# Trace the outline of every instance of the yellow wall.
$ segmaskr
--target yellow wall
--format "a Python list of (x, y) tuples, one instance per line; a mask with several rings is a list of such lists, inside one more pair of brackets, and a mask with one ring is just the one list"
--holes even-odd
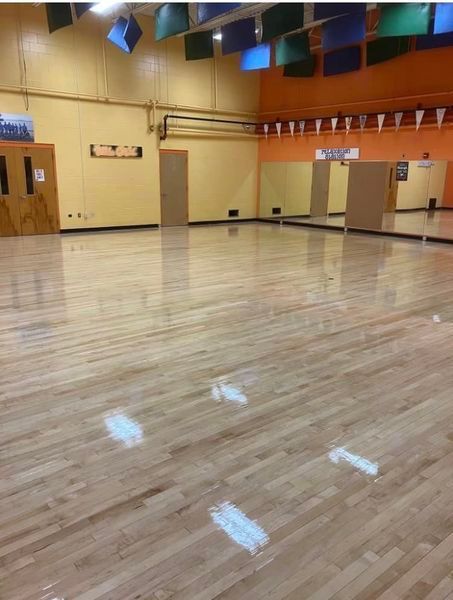
[(347, 164), (343, 165), (337, 161), (332, 161), (330, 167), (329, 191), (328, 204), (328, 213), (344, 213), (346, 209), (347, 190), (348, 186), (349, 168)]
[[(146, 102), (152, 99), (171, 104), (229, 111), (256, 112), (258, 105), (259, 82), (257, 73), (240, 72), (238, 55), (218, 56), (215, 60), (185, 62), (182, 37), (155, 43), (152, 17), (137, 15), (144, 34), (132, 55), (125, 54), (104, 39), (112, 21), (89, 12), (73, 25), (48, 35), (44, 5), (0, 4), (0, 112), (26, 113), (26, 99), (23, 94), (5, 91), (5, 86), (18, 86), (26, 84), (32, 88), (137, 101), (137, 105), (60, 98), (29, 94), (29, 112), (34, 119), (36, 142), (55, 144), (61, 223), (62, 228), (155, 223), (160, 222), (159, 148), (187, 149), (189, 153), (189, 220), (225, 219), (227, 208), (240, 208), (240, 217), (255, 217), (257, 158), (257, 139), (215, 139), (192, 135), (172, 137), (160, 145), (158, 132), (148, 133)], [(89, 143), (96, 143), (143, 146), (143, 159), (96, 159), (89, 156)], [(174, 109), (158, 110), (158, 121)], [(183, 126), (194, 128), (197, 124), (191, 123)], [(23, 64), (24, 60), (26, 65), (26, 82)], [(78, 220), (77, 212), (85, 216)]]
[(272, 217), (272, 207), (281, 207), (281, 215), (289, 216), (293, 215), (308, 215), (310, 210), (312, 175), (312, 162), (265, 162), (261, 164), (260, 195), (260, 207), (259, 216), (264, 217)]
[(447, 166), (447, 161), (435, 161), (432, 167), (427, 168), (418, 166), (418, 161), (409, 161), (408, 181), (398, 181), (397, 210), (416, 208), (426, 208), (429, 197), (438, 197), (437, 206), (441, 206)]

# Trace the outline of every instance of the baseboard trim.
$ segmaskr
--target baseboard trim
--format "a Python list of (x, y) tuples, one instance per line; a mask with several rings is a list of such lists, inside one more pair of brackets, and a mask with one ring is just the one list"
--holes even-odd
[(386, 231), (382, 230), (378, 230), (364, 229), (353, 227), (347, 227), (347, 232), (376, 235), (379, 236), (396, 237), (401, 238), (419, 240), (423, 240), (423, 235), (419, 234), (413, 234), (407, 233)]
[(301, 222), (282, 220), (282, 223), (286, 225), (319, 229), (324, 229), (338, 231), (344, 231), (344, 226), (331, 225), (306, 222)]
[(191, 221), (187, 224), (190, 226), (210, 225), (223, 224), (239, 223), (250, 222), (255, 222), (258, 220), (255, 218), (233, 218), (227, 219), (217, 220), (199, 221)]
[(61, 234), (82, 233), (91, 232), (114, 231), (134, 230), (139, 229), (154, 229), (159, 228), (159, 224), (140, 224), (138, 225), (131, 225), (109, 226), (96, 227), (80, 228), (69, 228), (61, 229), (60, 232)]

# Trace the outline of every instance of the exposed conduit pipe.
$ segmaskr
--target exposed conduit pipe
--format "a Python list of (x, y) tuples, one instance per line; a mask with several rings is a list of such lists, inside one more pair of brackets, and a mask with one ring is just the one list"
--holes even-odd
[(129, 106), (139, 106), (145, 108), (155, 103), (155, 108), (179, 110), (186, 112), (197, 112), (207, 114), (213, 114), (245, 116), (251, 116), (255, 117), (256, 113), (206, 107), (160, 102), (156, 100), (131, 99), (127, 99), (110, 96), (69, 92), (51, 89), (10, 84), (0, 84), (0, 92), (11, 93), (22, 93), (27, 92), (32, 95), (68, 99), (81, 100), (95, 102), (99, 102)]

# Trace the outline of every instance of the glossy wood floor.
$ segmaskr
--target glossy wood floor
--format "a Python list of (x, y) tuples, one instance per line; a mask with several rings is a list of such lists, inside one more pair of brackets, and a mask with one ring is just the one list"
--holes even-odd
[(428, 599), (453, 598), (453, 247), (287, 227), (245, 224), (240, 226), (0, 239), (0, 417), (0, 597), (4, 600), (175, 600)]

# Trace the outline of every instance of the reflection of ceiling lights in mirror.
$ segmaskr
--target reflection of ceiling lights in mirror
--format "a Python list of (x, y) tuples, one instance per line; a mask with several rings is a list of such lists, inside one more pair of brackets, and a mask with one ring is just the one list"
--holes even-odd
[(216, 40), (220, 41), (222, 38), (222, 34), (219, 32), (217, 32), (213, 34), (213, 39)]
[(107, 12), (108, 10), (116, 5), (123, 4), (117, 0), (99, 0), (95, 5), (90, 8), (90, 10), (94, 12), (99, 14), (103, 14)]

